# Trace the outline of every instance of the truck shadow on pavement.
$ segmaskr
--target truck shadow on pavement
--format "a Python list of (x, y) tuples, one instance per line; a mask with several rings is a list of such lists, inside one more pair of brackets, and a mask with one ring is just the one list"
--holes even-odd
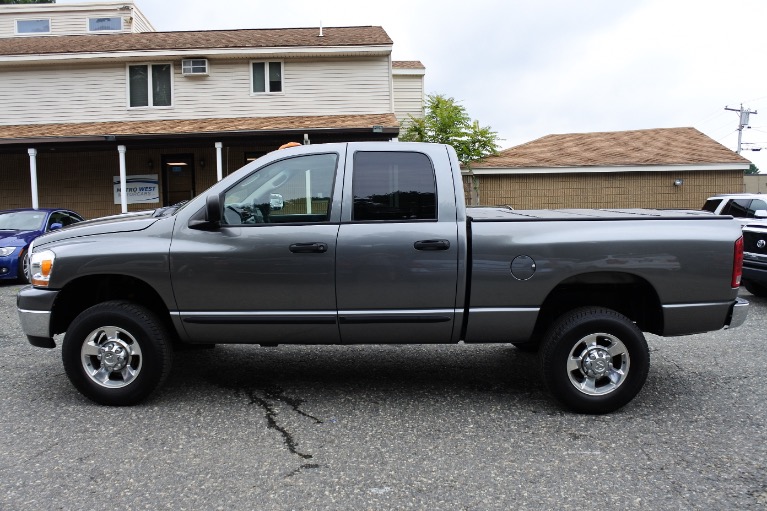
[(245, 392), (254, 389), (267, 391), (271, 388), (310, 389), (314, 392), (334, 393), (341, 392), (348, 397), (394, 392), (412, 395), (458, 395), (466, 393), (494, 393), (529, 401), (548, 399), (539, 374), (537, 355), (523, 352), (506, 344), (493, 346), (444, 345), (281, 346), (274, 348), (226, 345), (210, 350), (176, 352), (174, 369), (162, 394), (176, 393), (210, 386)]

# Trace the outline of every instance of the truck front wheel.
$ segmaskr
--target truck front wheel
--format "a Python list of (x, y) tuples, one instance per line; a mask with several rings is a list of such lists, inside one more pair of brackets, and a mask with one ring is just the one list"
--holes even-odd
[(126, 301), (111, 301), (95, 305), (78, 315), (67, 330), (62, 347), (62, 354), (65, 371), (71, 382), (83, 395), (100, 404), (118, 406), (132, 405), (141, 401), (162, 384), (170, 371), (172, 360), (172, 351), (167, 330), (160, 320), (147, 308)]
[(622, 407), (633, 399), (643, 387), (649, 371), (649, 351), (645, 338), (637, 326), (627, 318), (613, 310), (599, 307), (583, 307), (569, 312), (558, 319), (548, 331), (543, 340), (540, 352), (541, 370), (546, 386), (555, 398), (574, 411), (581, 413), (607, 413)]

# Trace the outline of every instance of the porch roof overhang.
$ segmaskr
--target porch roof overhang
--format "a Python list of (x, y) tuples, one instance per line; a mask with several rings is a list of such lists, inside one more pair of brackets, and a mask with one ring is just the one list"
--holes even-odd
[(379, 114), (227, 118), (138, 121), (117, 121), (107, 122), (0, 126), (0, 153), (22, 152), (31, 147), (80, 150), (113, 148), (116, 143), (130, 146), (157, 147), (182, 144), (186, 146), (209, 145), (212, 140), (233, 144), (273, 141), (283, 143), (307, 133), (310, 137), (335, 138), (347, 136), (356, 139), (363, 137), (368, 140), (387, 140), (399, 134), (399, 124), (394, 113)]

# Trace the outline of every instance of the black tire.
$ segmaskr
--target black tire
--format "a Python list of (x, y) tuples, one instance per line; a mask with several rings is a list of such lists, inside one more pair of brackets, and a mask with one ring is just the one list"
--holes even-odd
[(522, 352), (529, 353), (537, 353), (540, 348), (540, 344), (535, 342), (527, 342), (521, 343), (511, 343), (515, 348)]
[(613, 310), (599, 307), (584, 307), (570, 312), (560, 317), (552, 326), (543, 339), (540, 354), (542, 376), (549, 391), (556, 399), (575, 412), (594, 414), (608, 413), (620, 408), (632, 400), (642, 388), (648, 375), (650, 362), (649, 351), (645, 338), (637, 326), (627, 318)]
[(95, 402), (103, 405), (124, 406), (137, 404), (162, 385), (170, 372), (173, 352), (167, 329), (154, 313), (145, 307), (124, 301), (109, 301), (94, 306), (79, 314), (68, 328), (62, 346), (62, 355), (65, 371), (72, 384), (84, 395)]
[(748, 280), (744, 280), (743, 285), (747, 291), (754, 295), (758, 297), (767, 297), (767, 288), (763, 285), (753, 281)]
[(17, 271), (17, 278), (20, 283), (25, 284), (29, 284), (30, 282), (28, 264), (29, 266), (29, 262), (28, 251), (25, 247), (22, 251), (19, 256)]

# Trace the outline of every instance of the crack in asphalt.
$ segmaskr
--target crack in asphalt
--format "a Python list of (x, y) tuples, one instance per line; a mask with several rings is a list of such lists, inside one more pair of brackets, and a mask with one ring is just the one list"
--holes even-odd
[(302, 464), (301, 466), (286, 475), (285, 478), (289, 478), (294, 476), (306, 469), (314, 469), (319, 468), (322, 466), (318, 464)]
[[(250, 390), (246, 391), (251, 404), (259, 406), (264, 410), (268, 428), (276, 430), (282, 436), (284, 444), (290, 452), (304, 459), (312, 459), (314, 456), (299, 451), (297, 447), (297, 443), (292, 433), (278, 423), (277, 419), (278, 413), (275, 407), (275, 402), (281, 402), (287, 404), (294, 411), (300, 415), (310, 419), (316, 424), (323, 424), (323, 421), (307, 413), (300, 409), (303, 400), (284, 395), (284, 391), (276, 386), (271, 386), (267, 388), (260, 389), (263, 393), (264, 397), (259, 396), (256, 390)], [(296, 475), (302, 468), (316, 468), (320, 465), (315, 466), (311, 465), (303, 465), (298, 469), (288, 476)]]

